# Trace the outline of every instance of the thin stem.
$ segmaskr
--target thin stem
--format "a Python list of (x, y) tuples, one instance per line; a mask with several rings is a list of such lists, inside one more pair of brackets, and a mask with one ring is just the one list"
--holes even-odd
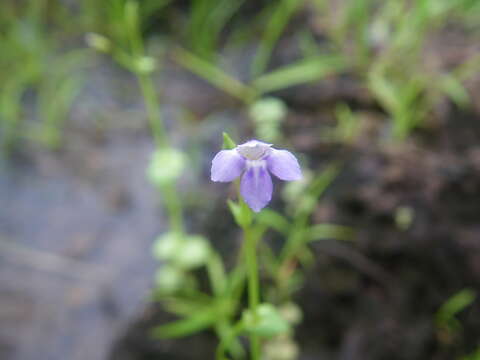
[[(244, 233), (246, 248), (246, 257), (248, 272), (248, 287), (249, 307), (255, 321), (257, 320), (257, 309), (260, 300), (259, 295), (259, 288), (258, 271), (256, 247), (256, 240), (250, 227), (244, 227)], [(250, 335), (250, 343), (252, 360), (260, 360), (260, 338), (256, 335)]]
[[(157, 148), (166, 148), (170, 147), (162, 119), (160, 113), (160, 107), (157, 100), (155, 88), (152, 80), (150, 76), (146, 74), (137, 74), (137, 76), (145, 103), (148, 118), (151, 130), (154, 138), (155, 144)], [(163, 186), (161, 190), (165, 198), (165, 203), (169, 216), (170, 227), (178, 232), (183, 232), (184, 228), (182, 210), (182, 205), (177, 195), (177, 191), (174, 183), (170, 183)]]
[(149, 122), (154, 138), (157, 147), (162, 148), (170, 147), (168, 140), (161, 116), (160, 108), (156, 97), (156, 93), (154, 85), (152, 80), (150, 76), (145, 74), (137, 74), (137, 76), (140, 86), (145, 102), (146, 109)]
[(242, 323), (238, 323), (238, 324), (234, 326), (229, 335), (229, 336), (222, 338), (216, 350), (216, 360), (226, 360), (225, 355), (225, 354), (227, 350), (231, 345), (237, 335), (238, 336), (244, 329), (243, 330), (243, 325)]
[[(136, 63), (145, 56), (145, 51), (139, 23), (138, 12), (138, 3), (133, 2), (127, 2), (125, 10), (125, 24), (129, 30), (128, 33), (128, 40), (131, 54), (131, 58), (123, 56), (121, 52), (117, 54), (120, 61), (128, 66), (135, 74), (138, 80), (145, 104), (148, 120), (155, 143), (157, 149), (162, 149), (169, 148), (170, 144), (167, 135), (161, 114), (160, 108), (154, 83), (150, 74), (142, 72), (136, 67)], [(160, 187), (165, 199), (165, 204), (169, 217), (170, 226), (174, 231), (183, 232), (184, 228), (182, 210), (182, 205), (173, 182)], [(133, 68), (131, 63), (133, 58)]]
[(145, 103), (147, 114), (151, 129), (153, 133), (157, 147), (162, 148), (169, 147), (169, 143), (161, 116), (160, 108), (157, 97), (155, 87), (150, 74), (141, 72), (136, 66), (136, 63), (145, 56), (145, 52), (139, 20), (139, 13), (138, 2), (134, 1), (128, 1), (125, 6), (125, 25), (128, 29), (127, 38), (133, 60), (133, 70), (137, 76)]
[(168, 183), (161, 188), (161, 192), (165, 198), (164, 202), (168, 212), (170, 228), (179, 233), (184, 233), (184, 226), (182, 209), (182, 205), (178, 196), (177, 195), (177, 190), (174, 183)]

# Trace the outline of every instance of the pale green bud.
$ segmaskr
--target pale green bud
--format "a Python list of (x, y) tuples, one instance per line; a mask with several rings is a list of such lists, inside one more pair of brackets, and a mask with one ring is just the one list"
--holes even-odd
[(260, 304), (256, 309), (256, 313), (254, 313), (249, 309), (244, 311), (242, 315), (242, 321), (247, 332), (250, 333), (266, 337), (270, 337), (288, 332), (290, 328), (289, 325), (274, 306), (266, 303), (267, 304)]
[(154, 71), (156, 67), (156, 62), (154, 58), (146, 56), (144, 56), (137, 59), (136, 58), (135, 64), (135, 68), (139, 73), (144, 74), (148, 74)]
[(85, 40), (88, 46), (91, 48), (103, 53), (108, 53), (111, 49), (111, 44), (110, 40), (106, 37), (102, 35), (95, 33), (87, 33), (85, 36)]
[(171, 266), (164, 266), (157, 270), (155, 277), (156, 286), (158, 290), (162, 293), (166, 294), (170, 294), (174, 293), (179, 290), (182, 286), (184, 282), (185, 278), (183, 272), (176, 268)]
[(169, 232), (159, 236), (155, 241), (152, 247), (152, 252), (155, 258), (159, 260), (172, 260), (177, 255), (182, 244), (182, 240), (181, 235), (175, 232)]
[(201, 236), (195, 235), (193, 236), (189, 236), (184, 240), (186, 240), (179, 249), (179, 250), (175, 257), (175, 263), (180, 267), (188, 269), (197, 267), (203, 265), (207, 261), (210, 254), (210, 246), (207, 240)]
[(155, 151), (153, 155), (149, 166), (147, 170), (147, 176), (151, 183), (158, 186), (163, 186), (174, 182), (182, 175), (187, 163), (187, 158), (183, 153), (172, 148), (163, 148)]

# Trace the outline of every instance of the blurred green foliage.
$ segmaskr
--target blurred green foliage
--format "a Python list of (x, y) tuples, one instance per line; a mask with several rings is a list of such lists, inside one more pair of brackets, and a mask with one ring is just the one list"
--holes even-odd
[(463, 311), (475, 301), (476, 295), (475, 291), (467, 288), (460, 291), (449, 298), (439, 309), (436, 314), (436, 324), (443, 337), (448, 340), (459, 332), (462, 328), (460, 321), (456, 317), (459, 313)]
[[(61, 144), (64, 122), (83, 83), (82, 71), (87, 63), (87, 54), (82, 43), (74, 40), (87, 33), (87, 44), (101, 51), (109, 52), (113, 43), (117, 60), (124, 65), (145, 72), (153, 71), (161, 59), (146, 56), (132, 58), (129, 54), (135, 46), (137, 36), (149, 38), (153, 35), (167, 44), (175, 44), (169, 53), (176, 62), (248, 105), (255, 103), (267, 94), (286, 88), (317, 81), (331, 75), (354, 74), (385, 112), (385, 119), (391, 121), (391, 136), (400, 140), (409, 135), (413, 129), (423, 126), (433, 113), (437, 104), (447, 98), (459, 106), (467, 106), (471, 100), (463, 83), (480, 70), (480, 56), (473, 55), (462, 63), (446, 68), (432, 66), (427, 49), (432, 36), (450, 26), (456, 26), (474, 41), (480, 37), (480, 4), (474, 0), (421, 0), (413, 2), (398, 0), (347, 0), (332, 2), (324, 0), (283, 0), (276, 2), (259, 2), (253, 5), (243, 0), (226, 1), (192, 0), (181, 4), (168, 0), (143, 0), (138, 2), (138, 35), (132, 29), (132, 23), (125, 19), (126, 0), (84, 0), (74, 4), (50, 0), (24, 1), (5, 0), (0, 5), (0, 139), (3, 151), (9, 151), (20, 140), (33, 140), (53, 148)], [(248, 77), (242, 80), (224, 69), (223, 49), (255, 45)], [(279, 48), (279, 42), (287, 31), (290, 38), (298, 39), (301, 56), (279, 66), (272, 66), (271, 58)], [(348, 142), (355, 136), (355, 117), (349, 115), (344, 105), (338, 108), (339, 129), (335, 137)], [(310, 17), (310, 22), (289, 27), (295, 19)], [(258, 124), (256, 112), (254, 124)]]
[(479, 360), (480, 358), (480, 348), (479, 348), (470, 354), (461, 358), (460, 360)]
[[(59, 147), (61, 140), (61, 133), (64, 121), (67, 116), (74, 99), (83, 83), (80, 69), (84, 68), (87, 59), (85, 50), (81, 48), (65, 49), (61, 37), (66, 35), (58, 33), (51, 29), (55, 24), (64, 24), (67, 35), (71, 30), (62, 19), (62, 15), (68, 15), (65, 8), (60, 5), (50, 3), (44, 0), (22, 3), (10, 1), (2, 2), (0, 7), (0, 145), (4, 153), (9, 152), (18, 139), (30, 139), (41, 143), (52, 148)], [(31, 106), (25, 108), (26, 103)], [(30, 120), (27, 124), (26, 117)]]

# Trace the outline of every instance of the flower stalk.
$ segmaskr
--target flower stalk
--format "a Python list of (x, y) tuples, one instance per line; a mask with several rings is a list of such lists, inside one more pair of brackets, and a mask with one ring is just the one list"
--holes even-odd
[[(258, 271), (257, 254), (256, 244), (257, 244), (256, 238), (253, 233), (250, 225), (243, 228), (244, 234), (244, 238), (246, 249), (246, 258), (248, 274), (248, 290), (249, 308), (254, 317), (255, 322), (258, 318), (257, 309), (260, 302), (260, 295)], [(260, 340), (258, 335), (252, 334), (250, 336), (250, 343), (252, 360), (260, 360)]]
[[(136, 75), (144, 101), (149, 124), (154, 140), (156, 149), (161, 150), (165, 150), (172, 149), (165, 128), (154, 82), (151, 75), (155, 68), (155, 61), (151, 58), (146, 56), (140, 27), (138, 3), (135, 1), (128, 1), (125, 6), (125, 25), (128, 29), (128, 42), (130, 50), (130, 54), (126, 62), (131, 71)], [(169, 216), (170, 227), (179, 233), (183, 233), (184, 229), (182, 207), (181, 202), (178, 196), (174, 181), (167, 181), (159, 187), (165, 199), (165, 206)]]

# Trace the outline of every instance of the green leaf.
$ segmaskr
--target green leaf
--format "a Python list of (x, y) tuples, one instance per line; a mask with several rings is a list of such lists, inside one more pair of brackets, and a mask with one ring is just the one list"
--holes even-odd
[(373, 93), (387, 110), (391, 113), (395, 112), (399, 108), (398, 93), (397, 89), (392, 82), (388, 80), (386, 76), (382, 72), (378, 71), (371, 71), (369, 77), (369, 85), (370, 89)]
[(475, 292), (471, 289), (466, 288), (462, 290), (451, 297), (441, 306), (436, 315), (437, 324), (441, 325), (447, 325), (450, 320), (454, 319), (455, 315), (456, 315), (467, 307), (472, 304), (476, 297)]
[(273, 210), (269, 209), (263, 209), (256, 217), (256, 221), (259, 223), (270, 227), (281, 233), (286, 234), (289, 230), (291, 224), (289, 222), (286, 218), (277, 212)]
[(338, 225), (326, 224), (318, 224), (310, 227), (307, 231), (307, 237), (308, 241), (314, 241), (327, 239), (344, 240), (350, 240), (354, 237), (355, 233), (350, 227)]
[(174, 60), (182, 66), (205, 80), (214, 86), (239, 99), (245, 102), (248, 102), (252, 95), (252, 89), (227, 73), (215, 65), (208, 62), (186, 50), (177, 47), (172, 53)]
[(251, 211), (245, 203), (245, 202), (241, 201), (237, 203), (229, 199), (227, 202), (231, 212), (238, 226), (242, 227), (243, 228), (250, 226), (252, 222), (252, 213)]
[(342, 141), (347, 143), (355, 139), (359, 129), (359, 120), (347, 104), (341, 103), (336, 106), (335, 111), (335, 115), (337, 119), (337, 125), (335, 129), (335, 140)]
[(317, 203), (318, 199), (330, 185), (335, 179), (340, 171), (341, 165), (334, 163), (326, 168), (322, 173), (314, 178), (314, 181), (310, 185), (307, 191), (307, 193), (300, 198), (297, 210), (296, 217), (295, 215), (297, 221), (299, 218), (307, 216), (313, 212)]
[(461, 107), (469, 104), (470, 99), (469, 95), (467, 91), (461, 82), (461, 81), (451, 74), (446, 74), (440, 81), (440, 86), (443, 91), (449, 96), (451, 100)]
[(159, 299), (162, 303), (162, 306), (169, 312), (181, 316), (188, 316), (199, 311), (202, 311), (205, 306), (209, 303), (211, 303), (211, 298), (205, 294), (205, 300), (199, 296), (194, 296), (190, 299), (182, 296), (176, 296), (166, 297)]
[(241, 266), (236, 266), (228, 275), (227, 292), (230, 298), (237, 300), (241, 296), (243, 289), (245, 285), (246, 276), (247, 276), (245, 267)]
[(132, 0), (128, 0), (125, 4), (125, 13), (124, 15), (126, 24), (130, 30), (135, 29), (137, 29), (139, 20), (139, 5), (137, 1)]
[(233, 149), (237, 146), (236, 144), (231, 138), (228, 133), (224, 132), (223, 133), (223, 149), (225, 149), (229, 150)]
[(255, 75), (262, 73), (267, 66), (275, 45), (282, 32), (292, 16), (302, 3), (301, 1), (293, 0), (283, 0), (276, 2), (279, 3), (270, 17), (256, 53), (252, 65), (252, 74)]
[(342, 56), (336, 55), (324, 55), (313, 58), (301, 60), (295, 63), (283, 67), (261, 76), (256, 79), (253, 83), (254, 88), (260, 93), (264, 93), (278, 90), (299, 84), (312, 82), (324, 77), (341, 71), (345, 69), (347, 64), (346, 60)]
[(290, 328), (288, 323), (280, 314), (272, 304), (265, 303), (257, 306), (255, 315), (251, 310), (245, 310), (242, 315), (242, 321), (246, 332), (251, 334), (258, 335), (265, 337), (270, 337), (288, 332)]
[(222, 294), (226, 291), (227, 287), (227, 276), (224, 265), (222, 259), (218, 253), (212, 250), (207, 260), (207, 270), (209, 277), (211, 286), (214, 294), (218, 296)]
[(211, 306), (205, 309), (180, 320), (167, 324), (156, 327), (152, 330), (152, 334), (154, 337), (165, 338), (175, 338), (187, 336), (203, 330), (213, 325), (216, 321), (219, 315), (218, 309), (214, 306)]
[(461, 360), (480, 360), (480, 347), (479, 347), (472, 353), (461, 358)]

